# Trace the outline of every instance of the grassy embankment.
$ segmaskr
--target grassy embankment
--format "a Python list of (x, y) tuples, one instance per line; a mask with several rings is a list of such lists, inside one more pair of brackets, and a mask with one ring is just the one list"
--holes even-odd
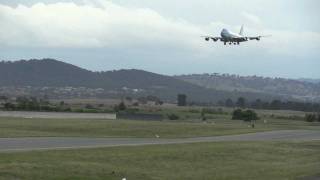
[(31, 152), (9, 153), (0, 153), (0, 179), (92, 179), (99, 179), (118, 180), (125, 177), (129, 180), (142, 179), (154, 180), (171, 179), (197, 179), (210, 180), (214, 179), (225, 180), (229, 179), (246, 180), (251, 179), (268, 180), (299, 179), (305, 177), (320, 177), (320, 141), (313, 142), (290, 143), (278, 142), (228, 142), (173, 145), (158, 145), (138, 147), (126, 147), (70, 150), (37, 151)]
[[(235, 120), (218, 119), (210, 121), (206, 123), (199, 121), (142, 121), (120, 120), (88, 120), (66, 119), (35, 119), (13, 118), (0, 118), (0, 137), (60, 137), (64, 136), (73, 137), (155, 137), (156, 134), (163, 138), (176, 138), (187, 137), (210, 136), (236, 134), (287, 129), (309, 129), (320, 130), (320, 123), (308, 123), (303, 121), (297, 120), (266, 119), (257, 121), (256, 128), (249, 128), (249, 123)], [(265, 125), (264, 120), (268, 120)]]

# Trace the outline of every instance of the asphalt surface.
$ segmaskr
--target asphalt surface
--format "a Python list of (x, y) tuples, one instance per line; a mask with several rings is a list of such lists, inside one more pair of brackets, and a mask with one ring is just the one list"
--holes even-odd
[(51, 119), (102, 119), (115, 120), (116, 118), (116, 114), (108, 113), (73, 113), (65, 112), (67, 113), (61, 112), (34, 112), (14, 111), (0, 111), (0, 117), (11, 117), (26, 118), (30, 119), (34, 118)]
[(29, 138), (0, 138), (0, 152), (23, 151), (39, 150), (62, 149), (90, 148), (101, 147), (133, 146), (151, 145), (162, 144), (179, 144), (188, 143), (211, 142), (234, 141), (305, 141), (320, 140), (320, 131), (298, 130), (283, 130), (281, 131), (275, 131), (255, 133), (236, 135), (209, 137), (188, 138), (182, 139), (172, 139), (150, 138), (81, 138), (59, 137), (51, 137)]

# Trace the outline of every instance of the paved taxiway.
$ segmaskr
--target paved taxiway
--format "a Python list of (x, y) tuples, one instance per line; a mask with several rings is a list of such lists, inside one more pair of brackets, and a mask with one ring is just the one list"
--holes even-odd
[(279, 131), (275, 131), (254, 133), (237, 135), (220, 136), (212, 137), (199, 137), (195, 138), (173, 139), (149, 138), (86, 138), (78, 137), (80, 138), (66, 137), (43, 137), (35, 138), (37, 137), (27, 138), (0, 138), (0, 152), (22, 151), (39, 150), (62, 149), (85, 148), (105, 147), (128, 146), (136, 146), (158, 144), (178, 144), (187, 143), (210, 142), (235, 141), (305, 141), (320, 140), (320, 131), (300, 130), (283, 130)]

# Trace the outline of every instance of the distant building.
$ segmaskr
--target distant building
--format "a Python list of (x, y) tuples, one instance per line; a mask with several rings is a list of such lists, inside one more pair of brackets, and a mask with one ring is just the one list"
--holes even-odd
[(178, 102), (178, 106), (186, 106), (187, 104), (187, 96), (184, 94), (178, 94), (177, 100)]

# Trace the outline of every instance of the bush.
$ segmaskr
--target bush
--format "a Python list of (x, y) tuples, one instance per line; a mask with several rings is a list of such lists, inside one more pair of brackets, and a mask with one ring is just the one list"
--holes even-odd
[(235, 111), (234, 109), (232, 116), (232, 120), (241, 120), (242, 118), (242, 110), (240, 109), (236, 109)]
[(86, 104), (85, 107), (87, 109), (94, 109), (94, 106), (90, 104)]
[(128, 113), (134, 114), (135, 113), (139, 112), (139, 109), (137, 108), (127, 108), (126, 111)]
[(119, 110), (122, 111), (126, 110), (126, 106), (124, 102), (121, 102), (118, 106)]
[(196, 109), (190, 109), (189, 112), (192, 113), (200, 113), (200, 111)]
[(258, 120), (259, 118), (256, 112), (252, 110), (246, 110), (236, 109), (233, 113), (232, 119), (235, 120), (242, 120), (247, 121)]
[(127, 107), (126, 106), (124, 102), (120, 102), (118, 106), (117, 104), (114, 108), (114, 111), (118, 112), (121, 111), (125, 111)]
[(69, 107), (66, 108), (62, 110), (65, 112), (71, 112), (73, 110)]
[(83, 109), (82, 112), (85, 113), (99, 113), (100, 111), (96, 109)]
[(4, 109), (7, 110), (15, 110), (16, 108), (16, 106), (14, 104), (10, 103), (5, 103), (4, 105)]
[(226, 112), (224, 112), (222, 108), (214, 109), (216, 108), (203, 108), (202, 111), (206, 114), (219, 114), (217, 115), (229, 114)]
[(305, 120), (308, 122), (315, 122), (318, 118), (319, 121), (319, 116), (317, 119), (317, 115), (315, 114), (305, 114)]
[(243, 111), (243, 120), (247, 121), (258, 120), (259, 119), (258, 116), (255, 111), (251, 110), (245, 110), (247, 111)]
[(217, 110), (212, 108), (203, 108), (202, 111), (203, 113), (208, 114), (217, 114)]
[(81, 113), (85, 112), (84, 111), (83, 109), (73, 109), (72, 112)]
[(180, 117), (178, 115), (174, 114), (169, 114), (167, 115), (170, 121), (171, 120), (178, 120)]

